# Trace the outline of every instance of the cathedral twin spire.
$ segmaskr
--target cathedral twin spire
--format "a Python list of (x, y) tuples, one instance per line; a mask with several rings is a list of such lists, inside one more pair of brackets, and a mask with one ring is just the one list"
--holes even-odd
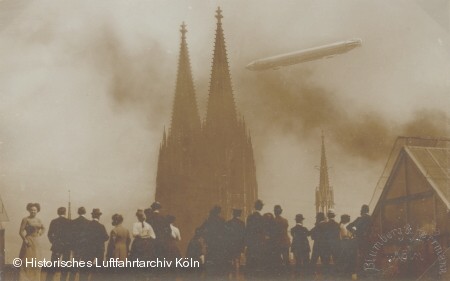
[[(237, 127), (237, 116), (233, 94), (224, 34), (222, 26), (222, 11), (219, 6), (216, 12), (217, 23), (211, 73), (209, 93), (206, 117), (204, 124), (206, 134), (211, 131), (216, 131), (215, 135), (221, 139), (226, 135), (234, 133)], [(171, 124), (169, 135), (170, 140), (181, 140), (194, 132), (200, 131), (201, 124), (197, 105), (192, 73), (190, 65), (189, 54), (186, 39), (187, 30), (184, 21), (180, 28), (181, 35), (180, 52), (179, 57), (177, 78)], [(223, 136), (217, 135), (217, 128), (222, 128)]]
[(186, 39), (186, 35), (187, 31), (186, 26), (183, 22), (180, 30), (181, 34), (181, 38), (177, 77), (171, 124), (169, 136), (171, 141), (188, 141), (188, 139), (199, 133), (201, 125), (197, 105), (195, 91), (191, 69), (187, 44)]
[[(239, 208), (243, 210), (243, 216), (248, 215), (257, 196), (256, 170), (254, 161), (252, 144), (243, 119), (238, 119), (233, 96), (232, 87), (222, 22), (222, 12), (219, 8), (216, 12), (217, 22), (206, 117), (202, 124), (199, 117), (186, 37), (187, 30), (185, 24), (181, 24), (181, 40), (171, 124), (168, 133), (164, 132), (163, 139), (159, 152), (155, 199), (160, 202), (177, 217), (177, 224), (187, 233), (194, 233), (196, 226), (200, 225), (205, 215), (214, 204), (221, 204), (223, 215), (228, 216), (233, 208)], [(185, 201), (197, 207), (188, 210), (184, 207)]]

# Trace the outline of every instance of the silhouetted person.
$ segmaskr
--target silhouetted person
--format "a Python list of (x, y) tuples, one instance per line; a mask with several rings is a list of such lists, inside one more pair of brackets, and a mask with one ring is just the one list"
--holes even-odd
[(264, 221), (261, 213), (264, 203), (260, 200), (256, 200), (254, 206), (255, 209), (253, 213), (248, 216), (246, 224), (245, 237), (245, 243), (247, 247), (246, 256), (246, 267), (250, 273), (257, 272), (262, 270), (262, 259), (265, 239), (264, 226)]
[(191, 273), (189, 274), (184, 274), (183, 279), (190, 280), (201, 280), (201, 275), (204, 268), (205, 255), (206, 251), (206, 246), (204, 240), (202, 236), (202, 232), (200, 228), (197, 228), (193, 237), (189, 242), (186, 253), (185, 257), (193, 260), (199, 262), (201, 268), (191, 268), (187, 270)]
[[(80, 207), (78, 210), (79, 217), (71, 221), (72, 243), (72, 247), (74, 258), (74, 260), (79, 261), (87, 262), (91, 259), (90, 250), (90, 244), (89, 233), (90, 221), (85, 217), (86, 211), (84, 207)], [(75, 276), (78, 271), (79, 274), (79, 281), (88, 281), (88, 273), (87, 268), (73, 267), (72, 273), (70, 276), (70, 280), (73, 281), (75, 280)]]
[(275, 227), (274, 240), (275, 246), (279, 256), (281, 256), (281, 261), (283, 266), (289, 267), (289, 255), (290, 239), (288, 235), (288, 229), (289, 225), (287, 220), (281, 216), (283, 210), (280, 205), (276, 205), (274, 208), (275, 220), (274, 218)]
[(130, 253), (130, 259), (135, 260), (140, 259), (138, 260), (148, 261), (154, 259), (155, 255), (154, 251), (155, 243), (154, 243), (156, 236), (153, 229), (151, 225), (146, 222), (146, 217), (142, 209), (137, 209), (136, 216), (138, 221), (133, 224), (132, 234), (134, 238), (131, 246)]
[(314, 268), (317, 273), (317, 266), (316, 266), (319, 258), (321, 259), (321, 263), (323, 264), (324, 256), (324, 250), (326, 242), (325, 241), (325, 235), (324, 237), (325, 232), (324, 225), (325, 227), (326, 218), (323, 212), (319, 212), (316, 216), (316, 221), (315, 226), (311, 229), (310, 234), (311, 238), (314, 242), (312, 252), (310, 264), (311, 264), (311, 269), (313, 269)]
[(224, 219), (220, 216), (221, 210), (221, 206), (214, 206), (209, 213), (209, 217), (205, 221), (200, 228), (204, 239), (206, 244), (207, 249), (205, 258), (205, 262), (206, 270), (217, 272), (222, 272), (226, 271), (226, 267), (227, 259), (225, 253), (225, 223)]
[[(92, 221), (90, 223), (89, 229), (89, 233), (90, 243), (89, 241), (90, 249), (90, 256), (92, 261), (94, 265), (93, 270), (99, 272), (101, 268), (95, 268), (95, 265), (101, 265), (104, 259), (105, 251), (105, 242), (109, 239), (109, 235), (107, 233), (104, 225), (99, 222), (100, 217), (102, 214), (98, 208), (94, 208), (91, 213), (92, 217)], [(91, 281), (95, 278), (91, 277)]]
[(181, 237), (180, 230), (174, 225), (176, 218), (172, 215), (168, 215), (166, 218), (169, 225), (171, 229), (171, 233), (170, 237), (167, 242), (167, 258), (172, 260), (177, 258), (181, 258), (181, 253), (177, 245), (178, 241), (181, 241)]
[(240, 265), (240, 256), (243, 251), (245, 246), (244, 242), (245, 234), (245, 224), (240, 218), (242, 211), (241, 209), (233, 209), (232, 216), (233, 214), (233, 218), (226, 222), (226, 231), (227, 247), (228, 257), (233, 269), (237, 271)]
[[(335, 216), (335, 213), (333, 209), (328, 209), (327, 215), (328, 221), (324, 225), (325, 230), (324, 235), (325, 242), (324, 246), (324, 259), (322, 260), (324, 265), (324, 274), (336, 273), (336, 266), (339, 262), (338, 260), (339, 256), (340, 246), (340, 229), (339, 224), (334, 220)], [(332, 272), (330, 266), (330, 259), (332, 258), (334, 266)]]
[(339, 224), (340, 226), (340, 241), (341, 239), (340, 251), (338, 261), (339, 259), (339, 272), (343, 277), (351, 278), (352, 273), (354, 272), (356, 257), (356, 253), (355, 244), (353, 239), (352, 234), (346, 227), (350, 221), (350, 216), (346, 214), (341, 216), (341, 220)]
[(264, 229), (264, 238), (262, 260), (262, 267), (266, 274), (271, 274), (278, 273), (281, 267), (282, 261), (279, 248), (277, 244), (277, 226), (275, 222), (275, 216), (271, 213), (266, 213), (263, 215)]
[(170, 226), (167, 220), (161, 213), (162, 205), (157, 201), (151, 204), (151, 208), (144, 211), (146, 218), (146, 222), (151, 225), (153, 229), (156, 236), (156, 239), (154, 244), (154, 248), (155, 256), (161, 258), (167, 256), (168, 245), (168, 241), (170, 238), (171, 231)]
[[(54, 262), (59, 260), (64, 261), (68, 261), (70, 258), (70, 253), (71, 247), (70, 243), (71, 237), (71, 230), (70, 228), (71, 224), (70, 220), (66, 218), (66, 207), (60, 207), (56, 210), (59, 217), (51, 221), (48, 232), (48, 238), (51, 244), (52, 244), (51, 249), (52, 253), (51, 257), (51, 261)], [(65, 281), (68, 274), (68, 268), (64, 266), (61, 270), (61, 280)], [(50, 270), (48, 271), (46, 280), (52, 280), (55, 272), (55, 268), (50, 268)]]
[(191, 258), (196, 261), (200, 261), (199, 262), (202, 266), (204, 263), (205, 247), (204, 242), (202, 236), (202, 232), (200, 228), (197, 228), (193, 237), (190, 241), (187, 248), (186, 255), (187, 258)]
[(117, 259), (121, 261), (126, 261), (126, 258), (128, 258), (129, 251), (129, 247), (131, 242), (131, 237), (130, 233), (128, 229), (122, 226), (123, 220), (123, 216), (119, 214), (114, 214), (112, 217), (112, 224), (114, 227), (110, 233), (110, 239), (108, 244), (107, 259), (114, 258), (112, 259)]
[(308, 273), (310, 264), (310, 247), (309, 242), (307, 238), (310, 234), (307, 228), (303, 226), (304, 218), (302, 214), (297, 214), (295, 218), (296, 224), (291, 230), (292, 241), (291, 250), (294, 256), (295, 260), (295, 268), (298, 273)]
[(354, 235), (354, 239), (356, 239), (357, 249), (357, 270), (362, 273), (363, 269), (363, 261), (367, 256), (370, 245), (368, 242), (369, 238), (369, 233), (371, 222), (371, 217), (369, 214), (369, 206), (364, 204), (361, 208), (360, 215), (356, 220), (349, 224), (348, 223), (347, 229), (351, 231)]

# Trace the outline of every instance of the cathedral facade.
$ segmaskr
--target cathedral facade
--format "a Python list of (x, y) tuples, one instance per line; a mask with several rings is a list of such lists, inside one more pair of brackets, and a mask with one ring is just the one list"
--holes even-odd
[(216, 14), (217, 22), (208, 100), (205, 121), (201, 121), (198, 110), (186, 38), (186, 25), (181, 26), (181, 40), (174, 100), (170, 130), (164, 132), (159, 153), (155, 199), (161, 203), (166, 212), (175, 215), (177, 219), (176, 223), (184, 235), (182, 248), (194, 233), (196, 227), (200, 226), (203, 221), (208, 215), (209, 210), (215, 205), (222, 206), (222, 214), (223, 218), (229, 218), (233, 208), (243, 209), (243, 219), (251, 212), (254, 202), (257, 198), (257, 190), (256, 171), (253, 154), (252, 142), (244, 120), (238, 117), (233, 94), (222, 23), (222, 15), (219, 7)]

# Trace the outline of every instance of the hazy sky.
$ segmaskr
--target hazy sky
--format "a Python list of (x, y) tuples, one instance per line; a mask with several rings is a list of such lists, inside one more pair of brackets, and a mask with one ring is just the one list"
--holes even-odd
[[(131, 226), (136, 208), (149, 207), (154, 195), (157, 155), (164, 127), (169, 125), (175, 83), (181, 24), (184, 20), (188, 29), (187, 37), (200, 112), (204, 118), (215, 29), (215, 10), (219, 4), (223, 11), (223, 23), (237, 108), (245, 118), (252, 135), (260, 197), (266, 204), (264, 211), (271, 211), (274, 204), (281, 204), (291, 225), (296, 212), (306, 215), (305, 225), (311, 226), (314, 219), (314, 191), (319, 179), (320, 143), (321, 129), (325, 133), (330, 180), (335, 192), (336, 211), (339, 215), (345, 212), (356, 218), (361, 204), (369, 202), (396, 136), (448, 136), (447, 116), (450, 103), (450, 40), (447, 23), (450, 12), (448, 1), (337, 0), (329, 1), (299, 0), (291, 1), (232, 0), (222, 1), (122, 1), (49, 0), (31, 1), (0, 1), (0, 193), (11, 221), (6, 224), (8, 261), (17, 256), (21, 242), (18, 233), (21, 218), (27, 215), (25, 207), (28, 202), (39, 202), (43, 208), (39, 215), (46, 225), (55, 217), (57, 207), (67, 204), (69, 188), (72, 195), (73, 216), (80, 205), (90, 210), (96, 206), (103, 211), (102, 222), (111, 230), (110, 217), (115, 212), (125, 214), (125, 226)], [(353, 38), (363, 39), (362, 47), (334, 58), (263, 72), (247, 71), (244, 66), (255, 59)]]

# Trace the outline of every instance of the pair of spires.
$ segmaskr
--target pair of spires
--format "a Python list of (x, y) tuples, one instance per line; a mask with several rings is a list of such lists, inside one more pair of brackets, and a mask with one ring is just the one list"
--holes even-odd
[[(221, 24), (221, 19), (223, 18), (222, 11), (220, 7), (218, 7), (217, 11), (216, 9), (216, 14), (215, 16), (218, 22), (218, 24)], [(186, 35), (187, 31), (185, 22), (183, 21), (181, 25), (181, 27), (180, 31), (182, 35), (182, 38), (183, 40), (186, 39)]]

